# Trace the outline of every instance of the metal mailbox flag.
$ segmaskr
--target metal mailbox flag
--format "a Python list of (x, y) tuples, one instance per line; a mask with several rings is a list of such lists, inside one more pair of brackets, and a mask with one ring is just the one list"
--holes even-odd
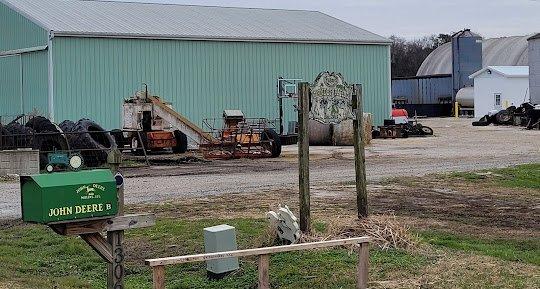
[(81, 219), (104, 218), (114, 216), (118, 213), (118, 201), (116, 183), (114, 176), (109, 169), (74, 172), (67, 172), (26, 176), (21, 176), (21, 197), (23, 221), (45, 224), (60, 222), (76, 221)]
[(317, 77), (312, 85), (310, 85), (311, 97), (311, 102), (310, 119), (312, 119), (325, 124), (337, 124), (345, 120), (354, 119), (353, 108), (352, 110), (353, 93), (354, 89), (353, 86), (346, 83), (343, 76), (339, 73), (331, 72), (322, 72)]

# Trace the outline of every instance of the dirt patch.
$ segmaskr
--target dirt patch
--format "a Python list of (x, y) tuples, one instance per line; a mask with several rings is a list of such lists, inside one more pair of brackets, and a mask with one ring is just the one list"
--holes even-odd
[[(412, 180), (408, 178), (395, 179), (367, 186), (371, 214), (394, 214), (416, 228), (439, 228), (468, 233), (496, 235), (500, 233), (525, 236), (540, 236), (540, 211), (536, 197), (537, 190), (492, 187), (484, 181), (471, 182), (459, 181), (441, 176), (428, 176)], [(163, 203), (158, 206), (150, 205), (137, 205), (128, 207), (130, 211), (147, 211), (157, 213), (158, 217), (190, 219), (209, 218), (264, 218), (265, 213), (281, 204), (290, 206), (294, 213), (298, 211), (298, 199), (297, 192), (293, 190), (265, 190), (255, 194), (233, 194), (200, 198), (192, 198)], [(321, 218), (341, 219), (345, 223), (353, 220), (356, 215), (355, 185), (343, 184), (312, 186), (312, 213), (314, 220)]]

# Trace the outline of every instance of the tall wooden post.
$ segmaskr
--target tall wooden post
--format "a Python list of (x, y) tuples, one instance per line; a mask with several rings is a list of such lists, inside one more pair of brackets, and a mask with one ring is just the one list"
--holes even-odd
[(302, 232), (306, 233), (310, 231), (310, 192), (309, 169), (309, 112), (310, 108), (309, 95), (309, 83), (304, 82), (299, 84), (299, 94), (298, 98), (299, 102), (298, 109), (298, 123), (299, 127), (298, 138), (299, 175), (299, 187), (300, 221), (300, 228)]
[(365, 155), (365, 145), (363, 137), (364, 122), (363, 113), (363, 106), (362, 85), (357, 83), (354, 87), (353, 102), (353, 108), (355, 112), (355, 120), (353, 121), (354, 133), (355, 168), (356, 176), (357, 209), (359, 219), (360, 218), (368, 217), (367, 187), (366, 184)]
[[(111, 246), (112, 258), (112, 262), (108, 264), (107, 271), (107, 289), (124, 289), (124, 284), (125, 268), (124, 266), (125, 256), (123, 244), (124, 237), (124, 233), (123, 229), (118, 231), (107, 231), (107, 241)], [(107, 160), (111, 170), (116, 175), (119, 171), (119, 167), (122, 161), (122, 154), (117, 148), (109, 153)], [(122, 185), (117, 188), (118, 200), (118, 216), (124, 216), (124, 186)]]

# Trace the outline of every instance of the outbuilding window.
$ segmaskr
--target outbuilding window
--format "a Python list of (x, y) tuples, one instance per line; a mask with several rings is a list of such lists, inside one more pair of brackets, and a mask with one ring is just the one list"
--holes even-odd
[(501, 94), (499, 93), (495, 93), (494, 95), (495, 103), (495, 107), (500, 107), (501, 105)]

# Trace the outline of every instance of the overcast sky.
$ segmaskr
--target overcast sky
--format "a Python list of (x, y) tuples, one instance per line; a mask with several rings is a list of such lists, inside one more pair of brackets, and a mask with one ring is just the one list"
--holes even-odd
[(432, 34), (456, 32), (464, 28), (469, 28), (485, 37), (525, 35), (535, 32), (540, 32), (540, 0), (405, 0), (271, 0), (228, 0), (129, 0), (140, 2), (154, 2), (205, 5), (220, 6), (274, 8), (316, 10), (321, 11), (378, 34), (387, 37), (393, 34), (411, 39)]

